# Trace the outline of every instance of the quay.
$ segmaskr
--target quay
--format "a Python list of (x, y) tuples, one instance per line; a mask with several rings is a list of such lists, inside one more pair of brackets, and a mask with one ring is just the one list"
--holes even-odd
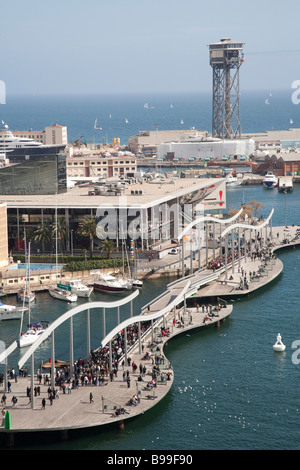
[[(126, 420), (134, 418), (150, 409), (166, 396), (172, 386), (174, 378), (174, 371), (172, 365), (164, 354), (164, 346), (175, 336), (188, 334), (191, 330), (213, 325), (218, 326), (232, 313), (232, 305), (223, 305), (221, 309), (211, 315), (196, 308), (189, 308), (184, 315), (184, 307), (176, 309), (164, 317), (164, 331), (170, 331), (167, 335), (161, 334), (161, 329), (159, 325), (153, 338), (150, 331), (143, 339), (142, 354), (136, 344), (130, 352), (131, 365), (126, 364), (123, 369), (120, 362), (117, 374), (111, 382), (108, 374), (105, 378), (104, 386), (94, 385), (89, 381), (86, 386), (81, 384), (69, 392), (67, 380), (65, 394), (59, 386), (54, 387), (59, 391), (59, 396), (54, 399), (51, 406), (48, 396), (49, 383), (44, 383), (45, 372), (40, 383), (39, 373), (34, 376), (34, 387), (40, 387), (39, 395), (34, 397), (34, 409), (25, 390), (31, 387), (31, 376), (18, 377), (16, 381), (11, 379), (11, 393), (5, 392), (6, 402), (5, 410), (11, 413), (11, 429), (0, 428), (0, 444), (5, 447), (11, 447), (27, 439), (51, 439), (51, 435), (58, 439), (67, 439), (73, 432), (98, 428), (104, 425), (111, 425), (122, 429)], [(146, 384), (152, 382), (152, 370), (157, 363), (160, 370), (154, 388), (148, 389)], [(132, 367), (133, 362), (147, 370), (142, 375), (142, 381), (137, 381), (140, 374), (139, 367), (135, 372)], [(130, 388), (123, 378), (123, 373), (128, 371), (131, 379)], [(136, 405), (130, 403), (131, 399), (135, 395), (140, 399)], [(17, 397), (17, 408), (11, 401), (13, 396)], [(122, 414), (116, 417), (116, 410), (125, 410)], [(46, 407), (42, 409), (42, 399), (46, 399)], [(94, 396), (90, 402), (90, 392)], [(0, 389), (1, 396), (5, 393)]]
[[(113, 426), (122, 429), (128, 419), (135, 418), (149, 410), (166, 396), (173, 384), (175, 371), (165, 354), (165, 345), (179, 335), (184, 335), (193, 330), (213, 325), (218, 326), (232, 314), (233, 308), (226, 300), (226, 296), (249, 294), (273, 281), (283, 270), (282, 262), (274, 255), (278, 250), (299, 245), (299, 226), (288, 227), (272, 227), (269, 242), (262, 249), (264, 260), (259, 255), (256, 260), (251, 250), (231, 263), (214, 270), (207, 266), (186, 276), (184, 271), (182, 277), (167, 286), (167, 291), (144, 307), (140, 315), (133, 316), (119, 324), (109, 333), (103, 339), (97, 351), (111, 351), (112, 342), (117, 332), (124, 331), (126, 337), (127, 328), (135, 324), (139, 325), (136, 341), (128, 350), (126, 342), (124, 354), (118, 363), (118, 370), (111, 375), (111, 357), (109, 357), (110, 368), (104, 378), (104, 382), (95, 384), (89, 380), (74, 387), (68, 385), (73, 379), (72, 375), (65, 377), (65, 390), (54, 382), (55, 353), (53, 348), (50, 382), (44, 382), (45, 373), (39, 368), (26, 376), (9, 379), (12, 391), (8, 392), (6, 380), (0, 394), (6, 394), (6, 402), (3, 406), (11, 419), (0, 430), (0, 444), (6, 448), (16, 446), (26, 438), (67, 439), (74, 433), (92, 429), (102, 430), (107, 426)], [(249, 287), (236, 288), (240, 280), (242, 267), (247, 274)], [(215, 307), (202, 306), (203, 298), (220, 297)], [(30, 356), (33, 364), (33, 346), (18, 361), (22, 368)], [(59, 396), (49, 402), (48, 391), (50, 384), (52, 389), (58, 390)], [(257, 280), (248, 278), (250, 271), (265, 273)], [(141, 336), (140, 323), (150, 321), (151, 325)], [(200, 303), (193, 307), (187, 306), (187, 300), (192, 298)], [(0, 363), (6, 360), (9, 354), (4, 351), (0, 355)], [(64, 375), (64, 369), (57, 363), (56, 372)], [(123, 373), (129, 373), (130, 382), (124, 380)], [(43, 397), (46, 401), (45, 409), (41, 409)], [(37, 386), (41, 388), (39, 394), (33, 393)], [(17, 398), (17, 406), (11, 401), (13, 396)], [(72, 309), (78, 312), (83, 310), (83, 306)], [(257, 231), (262, 231), (262, 224), (256, 227)], [(138, 399), (134, 405), (134, 394)], [(132, 368), (134, 362), (138, 369)], [(30, 389), (29, 396), (26, 389)]]

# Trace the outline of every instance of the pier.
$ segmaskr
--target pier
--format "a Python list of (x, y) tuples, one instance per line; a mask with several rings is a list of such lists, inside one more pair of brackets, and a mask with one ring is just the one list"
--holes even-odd
[[(39, 368), (25, 377), (7, 378), (11, 383), (11, 392), (5, 386), (0, 388), (0, 395), (6, 394), (6, 404), (2, 405), (9, 414), (10, 423), (0, 428), (0, 444), (5, 447), (12, 447), (18, 444), (20, 438), (32, 436), (47, 437), (49, 433), (57, 439), (67, 439), (74, 432), (111, 425), (121, 428), (126, 425), (126, 421), (148, 411), (165, 397), (172, 386), (176, 371), (165, 354), (165, 345), (179, 335), (186, 335), (193, 330), (213, 326), (217, 327), (233, 313), (233, 307), (224, 298), (249, 294), (273, 281), (282, 272), (283, 264), (275, 255), (277, 250), (300, 245), (298, 226), (273, 227), (269, 243), (265, 245), (264, 258), (256, 258), (251, 251), (235, 259), (234, 263), (227, 263), (217, 269), (205, 268), (191, 273), (169, 284), (166, 291), (143, 308), (140, 315), (133, 316), (121, 323), (102, 340), (99, 350), (110, 345), (117, 331), (125, 330), (135, 323), (139, 325), (137, 340), (133, 346), (126, 348), (124, 355), (119, 361), (117, 372), (111, 375), (112, 369), (108, 370), (101, 386), (98, 374), (96, 384), (89, 379), (76, 386), (72, 385), (74, 377), (72, 373), (63, 380), (64, 388), (53, 383), (55, 356), (53, 347), (51, 372), (46, 373)], [(219, 297), (218, 306), (202, 308), (203, 298)], [(48, 396), (49, 387), (58, 390), (58, 395), (51, 402)], [(140, 332), (140, 324), (143, 320), (152, 324), (142, 335)], [(33, 354), (27, 352), (19, 362), (19, 366), (23, 366)], [(195, 297), (198, 306), (189, 307), (186, 300)], [(249, 287), (240, 283), (241, 276), (245, 271)], [(64, 368), (56, 363), (56, 373), (64, 374)], [(128, 372), (131, 379), (129, 385), (122, 376)], [(0, 361), (7, 360), (9, 355), (1, 352)], [(259, 277), (250, 279), (250, 273), (261, 273)], [(12, 396), (17, 398), (16, 407), (12, 400)], [(43, 398), (47, 402), (43, 410), (42, 402)], [(50, 378), (48, 382), (43, 383), (46, 375)], [(132, 367), (133, 363), (137, 364), (137, 370)], [(133, 403), (135, 394), (138, 400)], [(26, 392), (31, 389), (30, 395)]]

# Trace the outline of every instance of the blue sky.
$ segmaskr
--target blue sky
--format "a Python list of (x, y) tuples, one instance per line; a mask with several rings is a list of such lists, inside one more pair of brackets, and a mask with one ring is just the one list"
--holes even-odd
[(211, 93), (212, 72), (209, 65), (208, 44), (226, 36), (244, 43), (245, 62), (240, 71), (241, 90), (257, 90), (290, 89), (293, 80), (300, 80), (300, 67), (299, 22), (300, 0), (278, 0), (226, 1), (179, 0), (55, 0), (44, 2), (37, 0), (0, 0), (1, 14), (0, 40), (1, 44), (1, 65), (0, 80), (5, 81), (7, 94), (60, 93), (186, 92), (205, 91)]

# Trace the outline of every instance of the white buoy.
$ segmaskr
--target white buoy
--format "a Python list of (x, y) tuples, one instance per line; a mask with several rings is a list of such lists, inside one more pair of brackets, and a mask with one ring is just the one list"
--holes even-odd
[(286, 346), (282, 343), (282, 339), (280, 333), (278, 333), (275, 344), (273, 346), (274, 351), (281, 352), (285, 350), (286, 348)]

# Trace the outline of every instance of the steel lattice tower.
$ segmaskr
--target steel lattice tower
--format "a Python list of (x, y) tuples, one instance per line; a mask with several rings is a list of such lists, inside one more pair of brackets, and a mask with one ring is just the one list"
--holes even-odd
[(241, 137), (240, 114), (239, 68), (244, 61), (242, 48), (244, 43), (231, 41), (233, 40), (226, 38), (215, 43), (209, 44), (210, 58), (210, 64), (213, 70), (213, 98), (212, 121), (212, 136), (224, 139), (233, 139)]

